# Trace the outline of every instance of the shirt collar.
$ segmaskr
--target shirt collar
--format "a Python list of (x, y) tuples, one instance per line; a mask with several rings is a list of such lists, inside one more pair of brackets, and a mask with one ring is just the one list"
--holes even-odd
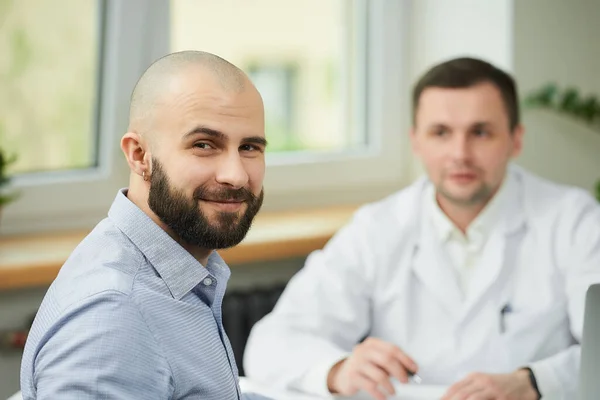
[[(511, 191), (508, 187), (511, 186), (511, 174), (507, 173), (500, 187), (496, 193), (467, 229), (466, 236), (470, 239), (476, 237), (483, 238), (487, 237), (497, 224), (505, 207), (507, 193)], [(428, 192), (427, 196), (431, 218), (434, 228), (442, 240), (446, 241), (457, 235), (464, 236), (460, 231), (442, 210), (439, 205), (436, 198), (436, 192), (434, 187), (431, 183), (428, 188)]]
[(442, 210), (439, 205), (436, 198), (436, 191), (434, 185), (430, 184), (427, 189), (427, 197), (429, 214), (434, 228), (439, 237), (443, 241), (448, 241), (457, 229), (453, 223)]
[(119, 190), (109, 211), (108, 216), (112, 221), (131, 241), (141, 251), (163, 280), (174, 298), (178, 300), (193, 289), (205, 278), (211, 274), (216, 276), (218, 280), (226, 281), (230, 275), (229, 269), (220, 256), (214, 250), (209, 257), (206, 268), (170, 236), (126, 196), (127, 188)]

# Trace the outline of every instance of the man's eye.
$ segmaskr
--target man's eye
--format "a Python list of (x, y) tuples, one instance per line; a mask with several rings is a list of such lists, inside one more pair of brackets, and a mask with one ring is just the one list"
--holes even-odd
[(435, 135), (438, 136), (444, 136), (448, 134), (448, 130), (446, 129), (439, 129), (435, 131)]
[(208, 143), (203, 142), (199, 142), (194, 144), (194, 147), (202, 149), (213, 149), (214, 147)]
[(477, 136), (479, 136), (481, 137), (490, 135), (487, 129), (479, 128), (481, 129), (475, 129), (474, 133), (476, 137)]
[(250, 152), (259, 151), (259, 152), (263, 150), (259, 147), (254, 145), (249, 144), (245, 144), (245, 145), (240, 146), (240, 150), (243, 151)]

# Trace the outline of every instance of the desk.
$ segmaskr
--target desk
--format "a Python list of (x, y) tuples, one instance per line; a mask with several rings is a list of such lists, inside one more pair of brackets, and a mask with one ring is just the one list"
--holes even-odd
[[(334, 400), (373, 400), (370, 396), (363, 394), (349, 397), (345, 396), (332, 396), (324, 398), (315, 396), (308, 395), (296, 392), (286, 392), (276, 391), (264, 387), (241, 376), (240, 381), (240, 386), (243, 393), (254, 393), (269, 397), (275, 400)], [(395, 389), (398, 395), (388, 400), (439, 400), (448, 388), (441, 386), (402, 385), (395, 385)]]

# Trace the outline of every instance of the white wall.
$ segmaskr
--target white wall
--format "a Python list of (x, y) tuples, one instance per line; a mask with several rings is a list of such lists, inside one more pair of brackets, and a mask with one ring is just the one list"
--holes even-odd
[[(515, 24), (514, 69), (522, 94), (526, 93), (550, 81), (556, 82), (561, 87), (571, 85), (578, 87), (583, 95), (592, 94), (600, 95), (600, 46), (595, 42), (600, 35), (600, 1), (582, 0), (569, 1), (559, 0), (529, 0), (515, 2)], [(526, 111), (523, 119), (527, 130), (524, 153), (519, 160), (520, 164), (543, 176), (565, 183), (577, 185), (590, 190), (600, 177), (600, 134), (573, 120), (548, 112)]]
[[(484, 59), (508, 71), (512, 71), (513, 61), (513, 0), (412, 0), (412, 20), (410, 43), (410, 78), (411, 85), (430, 67), (439, 62), (458, 56), (472, 56)], [(413, 161), (411, 177), (415, 178), (423, 172), (419, 162)]]
[(416, 78), (427, 68), (438, 62), (457, 56), (463, 55), (480, 57), (495, 64), (500, 67), (508, 70), (512, 70), (512, 0), (455, 0), (451, 1), (443, 0), (414, 0), (412, 4), (412, 17), (413, 25), (411, 30), (412, 36), (410, 42), (411, 47), (413, 74), (412, 78)]

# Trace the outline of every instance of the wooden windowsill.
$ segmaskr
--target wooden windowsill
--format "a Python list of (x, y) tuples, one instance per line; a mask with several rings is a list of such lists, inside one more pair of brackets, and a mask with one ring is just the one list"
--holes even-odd
[[(332, 235), (346, 223), (357, 208), (356, 206), (340, 206), (340, 207), (290, 212), (265, 212), (258, 215), (249, 234), (243, 242), (234, 248), (223, 250), (219, 252), (226, 262), (231, 265), (259, 261), (265, 261), (305, 256), (314, 250), (322, 248)], [(48, 285), (53, 281), (61, 267), (71, 253), (89, 231), (13, 237), (0, 237), (0, 290), (23, 288)]]

